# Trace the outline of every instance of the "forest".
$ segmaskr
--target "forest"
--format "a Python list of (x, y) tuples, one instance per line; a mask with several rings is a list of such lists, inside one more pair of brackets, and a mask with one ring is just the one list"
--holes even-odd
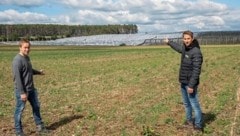
[(212, 44), (239, 44), (240, 42), (240, 31), (210, 31), (206, 32), (201, 32), (197, 34), (197, 38), (201, 44), (207, 45)]
[(133, 34), (138, 32), (138, 30), (137, 26), (133, 24), (115, 25), (70, 25), (50, 24), (16, 24), (12, 25), (4, 24), (0, 24), (0, 41), (16, 41), (23, 37), (27, 38), (34, 41), (34, 40), (38, 41), (51, 40), (68, 37), (83, 36), (93, 35), (104, 34)]

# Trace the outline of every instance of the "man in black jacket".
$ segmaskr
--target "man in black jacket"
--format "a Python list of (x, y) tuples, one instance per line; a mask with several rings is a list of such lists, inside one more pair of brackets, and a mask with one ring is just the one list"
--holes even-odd
[[(199, 84), (199, 80), (201, 71), (201, 67), (203, 60), (203, 59), (199, 44), (197, 40), (193, 38), (193, 32), (189, 31), (184, 31), (182, 35), (183, 37), (183, 45), (180, 45), (166, 38), (164, 41), (165, 42), (172, 48), (176, 51), (180, 53), (181, 53), (181, 62), (179, 74), (179, 81), (181, 84), (181, 89), (183, 101), (185, 107), (186, 117), (186, 122), (183, 124), (186, 126), (192, 126), (193, 125), (194, 130), (201, 131), (203, 131), (203, 122), (202, 113), (198, 98), (197, 89)], [(195, 120), (193, 120), (192, 115), (192, 109), (194, 110), (195, 116)]]

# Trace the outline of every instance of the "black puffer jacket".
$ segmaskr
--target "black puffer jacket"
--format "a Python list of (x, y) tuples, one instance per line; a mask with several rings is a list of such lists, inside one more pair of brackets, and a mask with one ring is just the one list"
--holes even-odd
[(198, 41), (195, 38), (192, 43), (192, 44), (187, 47), (184, 45), (180, 45), (174, 42), (170, 41), (168, 43), (173, 49), (182, 54), (181, 60), (181, 64), (179, 74), (179, 82), (181, 83), (188, 84), (189, 87), (192, 88), (196, 87), (199, 83), (199, 79), (201, 71), (201, 67), (203, 60), (202, 54), (200, 48)]

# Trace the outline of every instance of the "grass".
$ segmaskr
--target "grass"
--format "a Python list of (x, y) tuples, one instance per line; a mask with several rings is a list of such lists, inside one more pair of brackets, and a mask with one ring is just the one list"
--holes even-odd
[[(179, 91), (178, 74), (180, 59), (180, 55), (168, 47), (164, 46), (110, 47), (104, 47), (54, 46), (33, 46), (30, 56), (34, 68), (39, 69), (44, 69), (46, 76), (34, 76), (35, 85), (39, 92), (39, 98), (41, 102), (41, 111), (44, 121), (49, 128), (53, 130), (52, 135), (60, 136), (63, 135), (109, 135), (113, 136), (158, 135), (189, 135), (193, 132), (186, 130), (177, 130), (178, 126), (182, 124), (184, 120), (184, 108), (181, 102), (181, 96)], [(234, 118), (237, 104), (236, 95), (237, 91), (240, 86), (239, 82), (240, 68), (240, 46), (202, 46), (202, 50), (204, 58), (199, 89), (200, 102), (204, 113), (205, 123), (205, 131), (203, 135), (229, 135)], [(0, 132), (6, 135), (10, 135), (14, 133), (13, 124), (13, 113), (15, 104), (11, 68), (12, 59), (18, 52), (18, 46), (0, 46), (0, 67), (1, 71), (0, 76), (0, 110), (1, 128)], [(29, 135), (35, 135), (35, 126), (32, 117), (30, 105), (28, 104), (23, 116), (23, 121), (24, 131)], [(237, 126), (234, 130), (236, 136), (240, 132)], [(239, 115), (237, 115), (236, 126), (240, 124), (239, 119)]]

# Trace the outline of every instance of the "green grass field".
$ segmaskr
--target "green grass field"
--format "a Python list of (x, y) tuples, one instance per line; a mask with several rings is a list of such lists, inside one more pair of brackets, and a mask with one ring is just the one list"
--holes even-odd
[[(125, 47), (95, 47), (91, 46), (87, 47), (69, 46), (33, 46), (30, 55), (33, 67), (37, 69), (44, 69), (46, 76), (34, 76), (35, 86), (38, 90), (41, 103), (41, 112), (46, 126), (52, 130), (51, 135), (60, 136), (89, 136), (93, 135), (102, 136), (106, 135), (113, 136), (138, 136), (142, 135), (149, 136), (177, 136), (195, 135), (192, 130), (178, 129), (184, 120), (184, 108), (181, 101), (181, 95), (179, 89), (178, 74), (180, 59), (180, 55), (169, 47), (165, 46), (147, 46)], [(203, 135), (216, 136), (240, 135), (240, 124), (239, 101), (237, 98), (237, 93), (240, 87), (240, 46), (232, 46), (202, 46), (202, 51), (204, 58), (199, 89), (200, 102), (204, 113), (205, 126)], [(13, 57), (19, 52), (17, 46), (0, 46), (0, 121), (0, 134), (6, 135), (10, 135), (14, 134), (13, 121), (13, 115), (15, 103), (11, 67)], [(25, 134), (35, 136), (35, 128), (29, 103), (28, 103), (23, 116), (23, 123)]]

